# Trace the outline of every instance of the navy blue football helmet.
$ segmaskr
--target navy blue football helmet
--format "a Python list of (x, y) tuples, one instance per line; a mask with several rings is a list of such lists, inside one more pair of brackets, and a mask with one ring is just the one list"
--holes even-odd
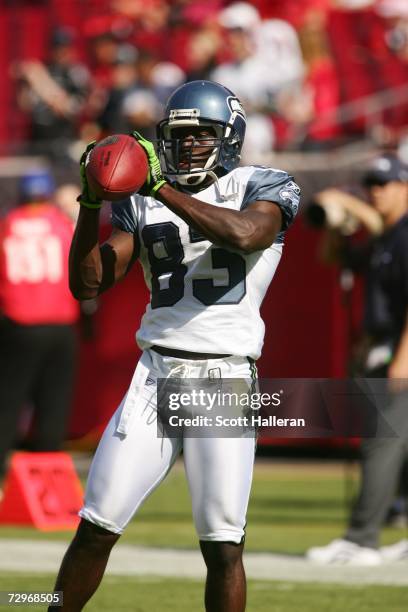
[[(180, 86), (170, 97), (165, 108), (164, 119), (157, 125), (158, 150), (163, 173), (180, 184), (193, 186), (202, 183), (207, 176), (219, 177), (229, 172), (239, 164), (241, 151), (245, 135), (246, 123), (245, 112), (238, 98), (227, 88), (217, 83), (203, 80), (190, 82)], [(203, 146), (198, 143), (190, 147), (190, 156), (187, 163), (180, 129), (190, 127), (208, 129), (211, 135), (210, 139), (206, 138), (206, 144), (210, 144), (209, 152), (201, 164), (194, 163), (194, 147)]]

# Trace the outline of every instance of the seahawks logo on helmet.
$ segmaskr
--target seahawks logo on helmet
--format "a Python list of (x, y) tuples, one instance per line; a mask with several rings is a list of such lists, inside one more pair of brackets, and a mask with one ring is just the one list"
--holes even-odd
[(237, 97), (233, 97), (232, 96), (228, 97), (227, 102), (231, 111), (231, 113), (236, 113), (240, 114), (246, 121), (246, 114), (242, 105), (240, 101)]

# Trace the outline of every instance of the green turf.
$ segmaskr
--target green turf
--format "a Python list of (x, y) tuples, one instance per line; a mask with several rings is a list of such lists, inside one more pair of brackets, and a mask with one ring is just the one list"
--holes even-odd
[[(248, 515), (247, 550), (282, 552), (301, 554), (310, 546), (324, 544), (341, 534), (346, 523), (351, 494), (357, 489), (357, 473), (355, 469), (350, 477), (342, 465), (295, 464), (290, 465), (272, 461), (258, 463), (255, 473)], [(180, 463), (148, 500), (128, 527), (122, 539), (123, 543), (163, 547), (196, 548), (197, 542), (192, 522), (190, 501), (182, 467)], [(38, 539), (70, 539), (73, 532), (40, 532), (30, 528), (0, 527), (0, 537), (24, 537)], [(400, 529), (383, 529), (382, 538), (383, 543), (395, 542), (406, 535)]]
[[(249, 581), (247, 612), (325, 612), (329, 610), (333, 612), (404, 612), (406, 608), (406, 588), (400, 587), (372, 586), (368, 587), (358, 586), (348, 587), (326, 584), (309, 584), (286, 582), (271, 582)], [(87, 612), (197, 612), (203, 610), (202, 599), (203, 585), (200, 581), (151, 578), (135, 578), (106, 576), (99, 590), (85, 608)], [(42, 574), (34, 575), (23, 575), (9, 574), (0, 577), (0, 591), (48, 591), (52, 589), (54, 577)], [(37, 610), (45, 610), (39, 606), (26, 606), (22, 609)], [(11, 607), (0, 606), (3, 611)]]
[[(311, 545), (323, 544), (342, 533), (347, 517), (350, 497), (357, 487), (357, 472), (347, 476), (342, 466), (269, 463), (260, 462), (256, 468), (248, 517), (247, 550), (302, 553)], [(407, 609), (406, 588), (387, 586), (352, 586), (283, 582), (249, 581), (248, 612), (344, 612), (402, 612)], [(106, 576), (99, 590), (85, 609), (90, 611), (169, 612), (193, 612), (203, 610), (202, 601), (203, 584), (199, 581), (154, 578)], [(163, 484), (146, 503), (123, 537), (123, 543), (156, 546), (196, 548), (197, 544), (192, 522), (189, 497), (182, 468), (179, 464)], [(9, 573), (0, 577), (0, 590), (51, 590), (55, 577), (41, 574), (31, 575)], [(42, 540), (71, 539), (72, 532), (40, 532), (30, 528), (0, 527), (0, 538), (23, 537)], [(393, 542), (405, 536), (400, 530), (384, 529), (382, 542)], [(30, 606), (32, 610), (42, 608)]]

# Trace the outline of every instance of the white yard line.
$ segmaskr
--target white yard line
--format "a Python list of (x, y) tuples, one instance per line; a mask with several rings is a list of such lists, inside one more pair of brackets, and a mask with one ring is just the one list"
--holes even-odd
[[(264, 553), (245, 553), (245, 565), (248, 578), (264, 580), (335, 583), (353, 585), (372, 584), (395, 585), (408, 585), (408, 562), (389, 564), (373, 567), (315, 566), (301, 557)], [(112, 553), (107, 572), (112, 575), (140, 575), (195, 578), (203, 578), (205, 573), (204, 564), (198, 551), (138, 547), (119, 543)], [(37, 572), (56, 573), (68, 543), (59, 541), (46, 541), (15, 539), (0, 539), (0, 572), (10, 572), (33, 573)]]

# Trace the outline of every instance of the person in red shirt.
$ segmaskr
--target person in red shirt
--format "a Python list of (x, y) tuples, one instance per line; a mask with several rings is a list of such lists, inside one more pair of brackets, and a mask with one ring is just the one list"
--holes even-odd
[(54, 451), (60, 449), (64, 438), (74, 378), (74, 368), (77, 342), (75, 324), (78, 318), (78, 304), (72, 297), (68, 288), (68, 254), (73, 231), (73, 223), (51, 200), (54, 190), (54, 179), (46, 172), (33, 172), (22, 177), (20, 181), (20, 205), (8, 213), (0, 223), (0, 477), (5, 473), (7, 455), (16, 442), (20, 411), (25, 404), (30, 403), (34, 406), (34, 426), (30, 449), (37, 451)]

